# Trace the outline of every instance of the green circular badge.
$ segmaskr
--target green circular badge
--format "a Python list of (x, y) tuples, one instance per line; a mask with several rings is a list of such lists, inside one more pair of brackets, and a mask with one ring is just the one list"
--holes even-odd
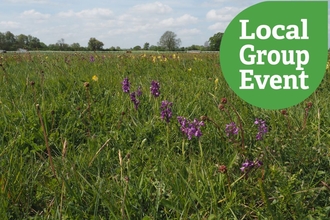
[(327, 61), (328, 33), (328, 5), (327, 1), (313, 1), (293, 2), (276, 1), (278, 2), (263, 2), (252, 6), (243, 11), (232, 20), (225, 31), (222, 40), (220, 50), (220, 60), (222, 71), (226, 80), (229, 85), (237, 95), (247, 102), (258, 107), (269, 109), (281, 109), (293, 106), (301, 102), (307, 98), (316, 90), (323, 78)]

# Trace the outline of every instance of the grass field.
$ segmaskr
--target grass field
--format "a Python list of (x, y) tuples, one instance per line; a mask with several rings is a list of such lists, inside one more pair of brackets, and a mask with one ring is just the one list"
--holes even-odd
[(0, 55), (0, 206), (1, 219), (229, 219), (330, 219), (330, 73), (326, 72), (324, 79), (317, 91), (299, 105), (278, 111), (259, 109), (248, 104), (235, 95), (227, 85), (221, 73), (218, 54), (192, 54), (80, 53), (33, 53)]

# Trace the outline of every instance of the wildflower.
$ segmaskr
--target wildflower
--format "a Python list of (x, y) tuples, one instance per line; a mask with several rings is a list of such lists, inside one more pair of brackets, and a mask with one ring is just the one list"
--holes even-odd
[(252, 168), (254, 166), (254, 162), (249, 160), (247, 160), (241, 165), (243, 166), (239, 169), (243, 172), (247, 169)]
[(227, 136), (230, 137), (228, 136), (237, 135), (238, 133), (239, 129), (236, 125), (235, 122), (230, 122), (232, 123), (226, 124), (226, 126), (225, 131)]
[(188, 68), (189, 73), (192, 69), (193, 68)]
[(200, 118), (203, 122), (204, 121), (208, 120), (208, 117), (204, 115), (205, 116), (201, 116)]
[(122, 85), (123, 92), (128, 93), (130, 90), (130, 85), (129, 80), (127, 77), (123, 80)]
[(126, 182), (129, 182), (129, 177), (127, 176), (125, 176), (124, 179)]
[(93, 81), (98, 81), (98, 78), (95, 74), (92, 78)]
[(217, 87), (219, 79), (217, 77), (214, 82), (215, 84), (215, 89), (217, 89)]
[(152, 95), (155, 95), (153, 96), (158, 97), (160, 94), (159, 88), (160, 88), (159, 82), (153, 80), (151, 83), (150, 92), (151, 90)]
[(137, 95), (137, 96), (141, 96), (142, 94), (141, 86), (139, 86), (137, 92), (136, 91)]
[(94, 56), (90, 56), (90, 62), (94, 62), (95, 60)]
[(256, 136), (257, 141), (258, 140), (262, 140), (264, 135), (268, 132), (268, 128), (265, 122), (266, 121), (264, 121), (261, 119), (259, 119), (257, 118), (254, 123), (254, 124), (258, 125), (258, 132)]
[(173, 104), (173, 103), (166, 100), (164, 101), (162, 101), (161, 105), (160, 109), (161, 107), (161, 119), (166, 121), (168, 124), (172, 116), (172, 112), (171, 108)]
[(185, 118), (181, 116), (179, 116), (177, 117), (179, 124), (180, 122), (181, 127), (181, 131), (187, 135), (189, 141), (190, 139), (191, 141), (192, 136), (198, 137), (198, 138), (202, 136), (202, 132), (201, 132), (200, 128), (205, 125), (203, 121), (199, 121), (196, 119), (195, 119), (191, 122)]
[(255, 162), (255, 164), (258, 168), (259, 167), (263, 165), (263, 162), (257, 159)]
[(137, 110), (138, 108), (138, 104), (139, 106), (140, 101), (136, 99), (136, 92), (132, 92), (130, 95), (130, 98), (131, 100), (134, 104), (135, 109)]
[(281, 110), (281, 114), (283, 115), (287, 115), (287, 111), (285, 110)]
[(241, 168), (239, 169), (243, 172), (247, 170), (249, 170), (255, 167), (257, 167), (257, 168), (263, 165), (262, 161), (261, 161), (257, 159), (258, 160), (254, 161), (247, 160), (243, 163)]
[(225, 105), (223, 104), (219, 104), (218, 108), (220, 109), (218, 110), (224, 110), (225, 109)]
[(309, 110), (312, 106), (314, 104), (312, 102), (308, 102), (306, 106)]
[(219, 165), (218, 168), (218, 172), (222, 173), (226, 173), (227, 171), (227, 167), (224, 165)]

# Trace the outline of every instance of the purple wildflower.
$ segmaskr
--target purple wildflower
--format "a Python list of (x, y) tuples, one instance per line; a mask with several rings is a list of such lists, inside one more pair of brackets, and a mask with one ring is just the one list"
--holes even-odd
[(244, 170), (250, 168), (254, 166), (254, 162), (249, 160), (247, 160), (241, 165), (243, 166), (239, 169), (243, 172), (246, 171)]
[(139, 106), (140, 101), (136, 99), (136, 93), (138, 92), (133, 92), (130, 94), (130, 98), (131, 100), (134, 104), (135, 109), (137, 110), (138, 108), (138, 104)]
[(198, 137), (198, 138), (202, 136), (202, 131), (201, 133), (200, 127), (205, 125), (203, 121), (199, 121), (196, 119), (195, 119), (191, 122), (185, 118), (181, 116), (179, 116), (177, 117), (179, 124), (180, 122), (181, 127), (181, 131), (187, 135), (189, 141), (190, 139), (191, 141), (192, 136)]
[(266, 121), (264, 121), (261, 119), (259, 119), (257, 118), (254, 123), (254, 124), (258, 125), (258, 132), (256, 136), (256, 138), (258, 141), (263, 139), (263, 136), (268, 132), (268, 128), (265, 122)]
[(263, 165), (263, 162), (257, 159), (255, 162), (255, 164), (258, 168), (259, 167)]
[(228, 137), (232, 135), (237, 135), (239, 130), (240, 129), (236, 126), (235, 122), (230, 122), (232, 123), (226, 124), (225, 132)]
[(122, 85), (123, 92), (128, 93), (129, 93), (130, 89), (130, 85), (129, 80), (127, 77), (123, 80)]
[(90, 56), (90, 62), (94, 62), (95, 60), (94, 56)]
[(160, 86), (159, 82), (153, 80), (151, 83), (150, 92), (151, 90), (152, 95), (155, 95), (153, 96), (158, 97), (160, 94), (160, 90), (159, 92)]
[(142, 94), (141, 86), (139, 86), (137, 92), (136, 91), (137, 95), (137, 96), (141, 96)]
[(166, 121), (168, 124), (172, 116), (172, 112), (171, 108), (173, 104), (173, 103), (166, 100), (164, 101), (162, 101), (160, 109), (161, 109), (161, 119)]
[(247, 160), (243, 163), (241, 168), (239, 169), (243, 172), (247, 170), (249, 170), (255, 167), (257, 167), (257, 168), (263, 165), (262, 161), (261, 161), (257, 159), (258, 160), (254, 161)]

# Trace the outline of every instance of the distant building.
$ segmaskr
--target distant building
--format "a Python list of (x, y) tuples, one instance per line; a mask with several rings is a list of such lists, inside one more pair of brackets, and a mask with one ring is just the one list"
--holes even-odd
[(25, 49), (20, 48), (16, 51), (19, 53), (26, 53), (29, 52)]
[(201, 51), (199, 50), (188, 50), (187, 53), (201, 53)]

